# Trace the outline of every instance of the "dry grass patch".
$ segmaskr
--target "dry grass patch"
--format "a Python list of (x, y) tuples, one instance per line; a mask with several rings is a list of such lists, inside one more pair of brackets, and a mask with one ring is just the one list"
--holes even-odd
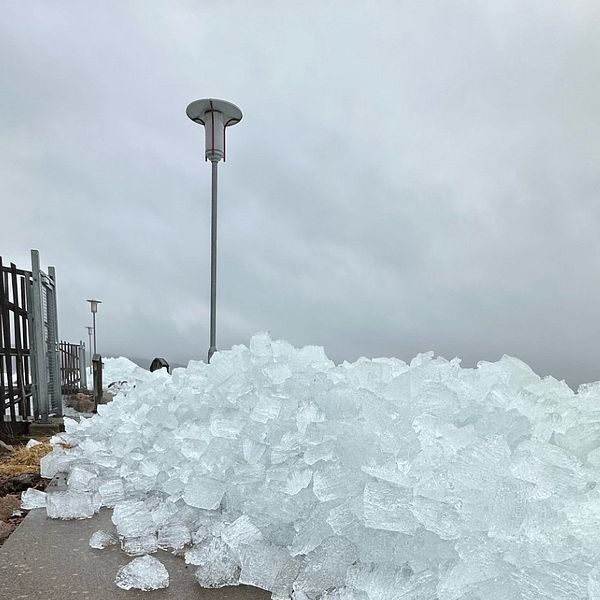
[(18, 446), (11, 452), (7, 454), (0, 464), (0, 477), (10, 477), (20, 475), (26, 473), (40, 473), (40, 459), (53, 450), (48, 440), (41, 440), (40, 444), (29, 448), (22, 446)]

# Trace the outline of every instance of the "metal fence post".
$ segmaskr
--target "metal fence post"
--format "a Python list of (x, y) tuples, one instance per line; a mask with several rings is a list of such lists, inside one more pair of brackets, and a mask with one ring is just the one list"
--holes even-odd
[(58, 416), (63, 416), (63, 410), (59, 350), (58, 321), (56, 281), (56, 275), (55, 268), (51, 266), (48, 269), (48, 274), (49, 284), (47, 290), (48, 332), (48, 362), (51, 390), (51, 404), (52, 412)]
[(81, 389), (87, 389), (87, 383), (86, 360), (86, 351), (84, 342), (80, 340), (79, 349), (79, 358), (80, 384)]
[(96, 410), (99, 403), (101, 403), (103, 394), (102, 369), (102, 362), (101, 355), (97, 353), (93, 355), (92, 363), (93, 365), (92, 369), (93, 369), (92, 377), (93, 375), (93, 396)]
[(47, 422), (49, 413), (48, 382), (48, 376), (46, 362), (46, 345), (44, 337), (44, 324), (42, 300), (42, 286), (39, 255), (38, 250), (31, 250), (32, 274), (31, 289), (30, 320), (31, 342), (33, 361), (33, 367), (32, 371), (34, 396), (34, 417)]

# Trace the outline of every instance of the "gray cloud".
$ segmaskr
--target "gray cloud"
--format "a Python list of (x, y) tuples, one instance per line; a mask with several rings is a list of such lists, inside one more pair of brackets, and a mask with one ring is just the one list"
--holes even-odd
[(30, 247), (39, 247), (44, 261), (58, 267), (61, 336), (74, 340), (84, 337), (90, 294), (102, 298), (98, 327), (102, 352), (145, 356), (164, 355), (176, 361), (205, 356), (208, 333), (209, 166), (203, 163), (203, 131), (184, 116), (188, 101), (212, 95), (236, 102), (244, 111), (244, 121), (229, 132), (229, 160), (220, 166), (219, 347), (226, 348), (265, 328), (295, 344), (320, 343), (335, 360), (377, 355), (410, 356), (431, 349), (449, 358), (459, 355), (467, 365), (513, 353), (541, 372), (576, 383), (600, 378), (598, 362), (600, 323), (600, 178), (597, 167), (600, 156), (600, 7), (592, 0), (573, 3), (521, 2), (262, 2), (52, 2), (6, 3), (0, 30), (0, 72), (4, 73), (0, 106), (0, 204), (11, 225), (1, 227), (0, 254), (26, 266)]

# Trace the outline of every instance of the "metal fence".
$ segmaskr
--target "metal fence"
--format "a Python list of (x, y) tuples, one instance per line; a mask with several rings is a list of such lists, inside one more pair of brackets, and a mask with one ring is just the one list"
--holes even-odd
[(85, 345), (81, 342), (77, 344), (61, 341), (59, 345), (60, 354), (61, 386), (63, 395), (74, 394), (87, 387), (85, 364)]
[(17, 268), (15, 263), (5, 267), (0, 256), (0, 401), (2, 402), (3, 414), (13, 421), (30, 419), (34, 415), (33, 396), (33, 380), (32, 357), (30, 345), (28, 313), (30, 302), (31, 273)]
[(11, 263), (9, 267), (3, 265), (0, 257), (0, 354), (2, 358), (0, 366), (0, 393), (5, 421), (41, 420), (46, 422), (51, 414), (62, 416), (62, 400), (58, 337), (58, 321), (56, 291), (56, 275), (53, 267), (48, 267), (48, 274), (41, 270), (38, 250), (31, 250), (31, 271), (19, 269)]

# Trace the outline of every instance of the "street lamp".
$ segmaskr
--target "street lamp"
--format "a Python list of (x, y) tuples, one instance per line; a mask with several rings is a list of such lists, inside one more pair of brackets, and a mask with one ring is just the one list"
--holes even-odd
[(94, 355), (97, 351), (96, 346), (96, 316), (98, 305), (101, 301), (93, 299), (92, 299), (86, 301), (90, 302), (90, 306), (93, 318), (93, 343)]
[(91, 326), (87, 326), (89, 343), (89, 352), (88, 350), (89, 358), (89, 363), (90, 371), (92, 368), (92, 337), (93, 329), (95, 329)]
[(227, 101), (209, 98), (195, 101), (188, 105), (186, 113), (189, 118), (205, 127), (205, 160), (210, 160), (212, 164), (211, 242), (211, 287), (210, 310), (210, 344), (208, 354), (208, 363), (216, 350), (216, 298), (217, 258), (217, 165), (221, 159), (225, 160), (225, 131), (227, 127), (237, 124), (242, 118), (242, 112), (238, 107)]

